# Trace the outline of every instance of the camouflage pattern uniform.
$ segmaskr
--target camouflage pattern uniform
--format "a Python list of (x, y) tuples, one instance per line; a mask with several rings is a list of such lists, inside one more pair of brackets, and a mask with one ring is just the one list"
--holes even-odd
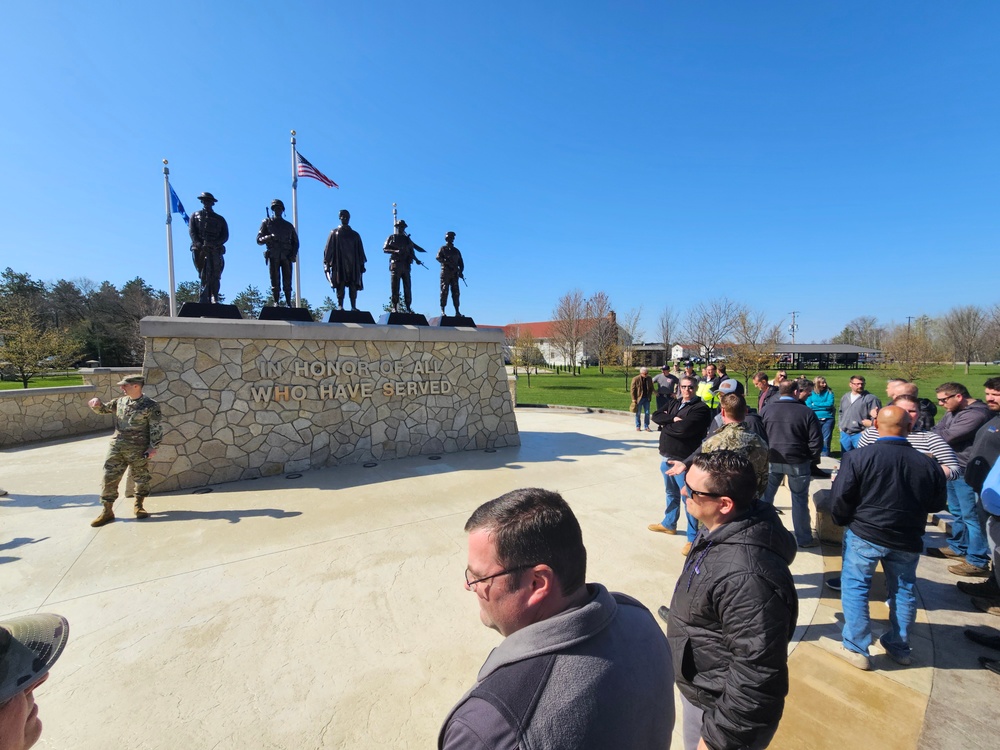
[(738, 452), (747, 456), (753, 467), (757, 480), (758, 489), (757, 498), (762, 497), (767, 487), (769, 470), (768, 453), (768, 445), (758, 436), (747, 428), (744, 423), (727, 423), (717, 432), (704, 440), (700, 448), (700, 453), (708, 453), (718, 450), (728, 450)]
[(151, 479), (145, 452), (158, 447), (162, 439), (161, 410), (159, 405), (146, 395), (134, 400), (124, 395), (91, 409), (97, 414), (114, 414), (114, 424), (115, 430), (105, 463), (101, 497), (101, 502), (112, 503), (117, 499), (119, 483), (127, 468), (131, 466), (137, 502), (141, 502), (148, 494)]

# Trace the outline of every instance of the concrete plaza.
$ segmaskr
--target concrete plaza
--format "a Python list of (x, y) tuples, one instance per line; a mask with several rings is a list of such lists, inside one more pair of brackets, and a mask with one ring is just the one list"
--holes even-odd
[[(131, 500), (118, 500), (119, 521), (98, 530), (88, 525), (98, 510), (97, 493), (107, 434), (0, 451), (0, 540), (0, 617), (48, 610), (68, 616), (71, 639), (49, 682), (37, 693), (44, 730), (39, 747), (81, 750), (116, 748), (433, 748), (442, 718), (471, 683), (498, 635), (480, 625), (474, 595), (464, 590), (465, 520), (477, 504), (517, 487), (540, 486), (562, 492), (581, 520), (589, 553), (589, 579), (635, 596), (653, 610), (667, 602), (684, 560), (679, 553), (685, 537), (650, 533), (645, 526), (661, 518), (664, 488), (658, 470), (657, 433), (635, 433), (630, 415), (589, 414), (557, 410), (517, 409), (522, 446), (325, 469), (150, 497), (148, 520), (131, 518)], [(985, 653), (961, 636), (963, 626), (1000, 626), (1000, 619), (977, 612), (957, 590), (944, 561), (922, 558), (919, 571), (921, 603), (912, 668), (897, 667), (883, 655), (874, 656), (875, 672), (862, 673), (828, 653), (839, 644), (840, 602), (822, 582), (839, 568), (839, 551), (830, 546), (800, 551), (793, 568), (800, 596), (800, 624), (790, 648), (791, 690), (774, 748), (819, 750), (825, 748), (994, 748), (1000, 731), (1000, 677), (979, 667), (975, 656)], [(888, 621), (885, 603), (872, 603), (876, 630)], [(776, 503), (787, 511), (790, 498), (782, 487)]]

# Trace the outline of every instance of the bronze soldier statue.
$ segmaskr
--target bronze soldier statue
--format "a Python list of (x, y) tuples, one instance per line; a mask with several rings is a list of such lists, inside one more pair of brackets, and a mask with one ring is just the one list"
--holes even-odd
[[(391, 312), (412, 312), (411, 280), (410, 275), (412, 264), (424, 265), (416, 256), (414, 251), (421, 252), (427, 252), (422, 248), (415, 244), (405, 231), (407, 224), (401, 219), (395, 222), (395, 232), (388, 237), (384, 245), (384, 252), (390, 255), (391, 289)], [(399, 292), (400, 281), (402, 281), (404, 296), (404, 310), (400, 309), (399, 303), (400, 299)]]
[(332, 288), (336, 290), (338, 309), (344, 310), (345, 287), (348, 291), (352, 310), (357, 310), (357, 292), (363, 288), (362, 276), (366, 269), (366, 258), (361, 237), (354, 229), (349, 226), (350, 214), (345, 208), (339, 212), (340, 225), (331, 231), (325, 247), (324, 262), (326, 276)]
[(455, 233), (450, 231), (445, 234), (446, 244), (439, 249), (436, 259), (441, 265), (440, 286), (440, 303), (442, 315), (445, 315), (445, 309), (449, 290), (450, 288), (456, 316), (460, 316), (459, 305), (460, 295), (459, 280), (464, 278), (464, 263), (462, 255), (458, 248), (453, 245)]
[(280, 289), (284, 291), (286, 306), (292, 308), (292, 265), (297, 259), (299, 244), (298, 236), (293, 225), (283, 218), (284, 204), (280, 199), (274, 199), (270, 204), (275, 216), (269, 216), (262, 222), (256, 241), (258, 245), (266, 245), (267, 249), (264, 253), (265, 263), (269, 266), (272, 294), (276, 306), (280, 306)]
[(198, 196), (204, 207), (191, 216), (189, 229), (192, 242), (191, 248), (194, 264), (199, 274), (201, 289), (199, 302), (217, 304), (219, 294), (221, 277), (224, 266), (225, 243), (229, 240), (228, 225), (222, 216), (214, 212), (213, 207), (217, 201), (211, 193), (205, 192)]

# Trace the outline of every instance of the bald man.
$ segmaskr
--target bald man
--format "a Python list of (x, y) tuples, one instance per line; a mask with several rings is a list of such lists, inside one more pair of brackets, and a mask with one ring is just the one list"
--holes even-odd
[(880, 437), (867, 449), (844, 453), (838, 476), (832, 487), (832, 515), (838, 525), (845, 526), (841, 599), (845, 620), (839, 656), (857, 668), (867, 671), (871, 666), (868, 650), (872, 642), (869, 608), (869, 596), (873, 574), (878, 563), (882, 562), (889, 594), (890, 630), (878, 639), (889, 658), (903, 666), (911, 664), (909, 632), (916, 615), (915, 580), (927, 515), (944, 509), (946, 505), (946, 480), (936, 461), (914, 448), (906, 439), (910, 426), (910, 414), (898, 406), (887, 406), (878, 411), (875, 423)]

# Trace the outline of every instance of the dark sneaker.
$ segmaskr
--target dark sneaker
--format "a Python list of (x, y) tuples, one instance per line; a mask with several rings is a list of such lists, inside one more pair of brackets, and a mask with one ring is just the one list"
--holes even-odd
[(669, 617), (669, 608), (666, 606), (660, 606), (657, 611), (658, 616), (666, 623)]
[(833, 577), (825, 581), (825, 585), (831, 589), (840, 593), (841, 589), (841, 577)]
[(1000, 650), (1000, 635), (994, 635), (982, 633), (971, 629), (967, 629), (963, 631), (966, 638), (979, 645), (998, 650)]
[(981, 582), (959, 581), (955, 583), (961, 592), (971, 596), (990, 598), (1000, 598), (1000, 585), (998, 585), (995, 577), (991, 577)]
[(946, 545), (942, 547), (931, 547), (926, 550), (926, 554), (928, 557), (940, 559), (963, 559), (964, 555), (956, 552)]

